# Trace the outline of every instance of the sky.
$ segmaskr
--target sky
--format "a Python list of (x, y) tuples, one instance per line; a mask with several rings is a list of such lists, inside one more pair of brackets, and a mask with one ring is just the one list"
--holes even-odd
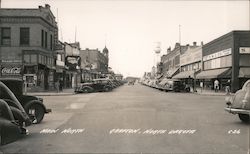
[[(97, 48), (102, 51), (106, 44), (109, 51), (109, 65), (116, 73), (120, 73), (126, 76), (135, 76), (139, 77), (143, 76), (144, 72), (149, 72), (159, 59), (159, 56), (165, 54), (168, 47), (174, 48), (176, 42), (181, 41), (182, 45), (191, 44), (196, 41), (199, 46), (202, 41), (205, 44), (233, 30), (249, 30), (250, 26), (250, 6), (249, 1), (245, 0), (238, 1), (230, 0), (226, 1), (204, 0), (183, 0), (134, 0), (66, 0), (2, 0), (1, 8), (38, 8), (39, 5), (49, 4), (59, 26), (59, 39), (64, 42), (74, 42), (75, 38), (80, 44), (82, 49), (88, 48), (93, 49)], [(155, 53), (155, 48), (160, 43), (161, 53), (157, 56)]]

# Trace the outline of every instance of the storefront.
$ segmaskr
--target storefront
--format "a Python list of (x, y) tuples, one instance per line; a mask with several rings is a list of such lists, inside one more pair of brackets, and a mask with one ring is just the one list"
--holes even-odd
[(214, 81), (217, 80), (219, 81), (219, 89), (223, 91), (225, 90), (226, 85), (230, 85), (231, 91), (234, 92), (241, 88), (246, 80), (250, 79), (250, 31), (233, 31), (212, 41), (206, 44), (202, 48), (202, 63), (203, 67), (201, 72), (197, 76), (197, 78), (203, 80), (205, 87), (210, 89), (214, 89)]

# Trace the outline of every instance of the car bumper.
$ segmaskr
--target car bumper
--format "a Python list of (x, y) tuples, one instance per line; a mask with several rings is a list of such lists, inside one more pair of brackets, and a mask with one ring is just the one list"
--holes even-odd
[(45, 113), (49, 113), (52, 112), (52, 109), (46, 109)]
[(225, 110), (226, 111), (233, 114), (250, 114), (250, 110), (238, 109), (230, 107), (226, 107)]

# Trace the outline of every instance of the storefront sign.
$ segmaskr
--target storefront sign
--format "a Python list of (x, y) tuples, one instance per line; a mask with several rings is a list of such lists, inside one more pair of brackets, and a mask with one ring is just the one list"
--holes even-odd
[(232, 53), (232, 49), (230, 48), (228, 49), (227, 49), (214, 53), (203, 57), (203, 61), (206, 61), (217, 58), (229, 55)]
[(242, 54), (250, 54), (250, 47), (240, 47), (239, 49), (239, 53)]
[(1, 60), (2, 63), (21, 63), (23, 61), (19, 60)]
[(21, 66), (5, 66), (7, 67), (2, 67), (1, 70), (1, 74), (4, 75), (20, 75), (21, 73)]

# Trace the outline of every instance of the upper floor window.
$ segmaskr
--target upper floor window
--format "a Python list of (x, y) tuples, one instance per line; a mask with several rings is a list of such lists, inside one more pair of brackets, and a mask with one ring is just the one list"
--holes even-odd
[(41, 30), (41, 46), (44, 47), (44, 30)]
[(7, 27), (3, 27), (2, 29), (1, 27), (1, 45), (11, 45), (11, 30), (8, 26), (8, 29)]
[(53, 50), (53, 37), (54, 36), (50, 35), (50, 50)]
[(49, 33), (45, 32), (45, 48), (49, 47), (48, 46), (48, 35), (47, 34)]
[(20, 45), (29, 45), (30, 41), (30, 29), (28, 28), (20, 28)]

